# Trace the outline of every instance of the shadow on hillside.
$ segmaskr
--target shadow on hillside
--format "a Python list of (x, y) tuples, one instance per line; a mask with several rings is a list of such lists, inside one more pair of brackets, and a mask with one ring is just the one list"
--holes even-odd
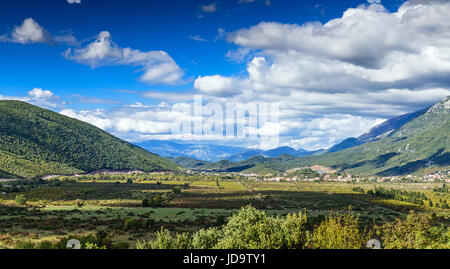
[[(243, 171), (254, 167), (256, 165), (252, 164), (248, 164), (250, 165), (239, 166), (223, 168), (213, 169), (196, 169), (201, 171), (218, 172), (224, 172), (231, 173), (235, 172), (238, 173)], [(194, 170), (196, 170), (195, 167)]]
[(377, 167), (377, 168), (382, 166), (389, 160), (394, 157), (398, 155), (398, 153), (387, 153), (382, 155), (381, 155), (376, 158), (372, 160), (369, 160), (356, 163), (352, 165), (345, 165), (345, 163), (342, 167), (342, 169), (352, 169), (367, 165), (369, 165)]
[(397, 166), (383, 171), (376, 174), (379, 176), (390, 176), (404, 174), (410, 174), (415, 172), (421, 169), (426, 167), (431, 164), (443, 166), (450, 165), (450, 152), (443, 153), (445, 149), (441, 148), (434, 154), (430, 157), (426, 159), (419, 160), (413, 161), (401, 166)]
[(18, 176), (14, 176), (14, 175), (7, 172), (3, 170), (0, 170), (0, 178), (7, 178), (5, 179), (16, 177)]

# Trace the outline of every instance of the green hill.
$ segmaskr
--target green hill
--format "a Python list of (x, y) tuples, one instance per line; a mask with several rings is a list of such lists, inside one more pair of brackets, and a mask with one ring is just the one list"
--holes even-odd
[(168, 170), (176, 170), (177, 166), (171, 162), (131, 144), (121, 140), (94, 126), (20, 101), (0, 101), (0, 177), (32, 177), (50, 174), (68, 174), (94, 171), (101, 169), (121, 170), (138, 169), (145, 171)]

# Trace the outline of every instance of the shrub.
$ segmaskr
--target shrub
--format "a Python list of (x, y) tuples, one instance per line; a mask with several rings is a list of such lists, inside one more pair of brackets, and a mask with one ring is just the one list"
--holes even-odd
[(431, 218), (427, 216), (419, 216), (413, 211), (411, 211), (405, 220), (398, 219), (393, 223), (387, 223), (382, 226), (377, 227), (377, 232), (382, 238), (384, 247), (388, 249), (415, 249), (438, 248), (443, 248), (450, 249), (450, 228), (440, 227), (433, 227)]
[(26, 205), (27, 201), (26, 197), (24, 196), (26, 195), (21, 194), (20, 195), (16, 195), (15, 198), (15, 203), (17, 203), (19, 205)]
[(210, 228), (208, 229), (202, 229), (195, 233), (192, 239), (192, 247), (195, 249), (212, 249), (216, 246), (218, 242), (223, 236), (223, 234), (221, 230), (217, 228)]
[(39, 249), (53, 249), (56, 247), (51, 243), (53, 242), (47, 241), (43, 241), (41, 242), (40, 242), (36, 248)]
[(33, 242), (29, 241), (18, 241), (15, 246), (15, 249), (35, 249), (36, 247), (36, 246)]
[(275, 218), (266, 216), (265, 212), (256, 209), (252, 207), (245, 207), (238, 213), (232, 216), (229, 220), (228, 224), (223, 227), (223, 237), (218, 243), (216, 248), (225, 249), (285, 249), (302, 248), (306, 247), (307, 239), (307, 233), (306, 229), (307, 219), (302, 213), (290, 215), (284, 219), (277, 217)]
[(313, 248), (326, 249), (363, 249), (370, 238), (370, 233), (365, 235), (358, 230), (358, 218), (351, 213), (347, 213), (334, 213), (319, 225), (314, 231), (312, 244)]
[(156, 239), (152, 241), (142, 242), (137, 242), (136, 247), (138, 249), (190, 249), (191, 247), (190, 240), (191, 242), (191, 237), (187, 233), (177, 234), (173, 238), (170, 231), (161, 227), (161, 230), (155, 233)]

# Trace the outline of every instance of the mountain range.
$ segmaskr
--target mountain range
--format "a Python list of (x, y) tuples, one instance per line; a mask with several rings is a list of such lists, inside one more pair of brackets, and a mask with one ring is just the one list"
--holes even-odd
[(150, 140), (145, 142), (135, 143), (136, 145), (161, 156), (168, 158), (179, 158), (177, 157), (191, 158), (199, 161), (210, 162), (216, 162), (226, 160), (233, 162), (243, 161), (253, 157), (258, 156), (269, 158), (275, 158), (285, 154), (298, 157), (312, 155), (320, 151), (309, 151), (301, 149), (297, 150), (286, 146), (269, 150), (251, 149), (239, 147), (232, 147), (223, 145), (207, 144), (196, 144), (171, 141)]
[(210, 162), (217, 162), (225, 160), (233, 162), (239, 162), (244, 161), (256, 156), (268, 158), (276, 158), (284, 154), (296, 157), (327, 154), (340, 151), (382, 139), (388, 135), (393, 131), (401, 127), (407, 123), (424, 114), (429, 108), (390, 119), (372, 128), (371, 130), (357, 138), (353, 137), (348, 138), (328, 149), (322, 149), (314, 151), (309, 151), (302, 149), (296, 149), (286, 146), (276, 148), (269, 150), (251, 149), (239, 147), (232, 147), (223, 145), (205, 144), (195, 144), (183, 142), (153, 140), (137, 143), (137, 145), (149, 151), (164, 157), (179, 158), (177, 157), (191, 158), (199, 161)]
[(449, 136), (450, 130), (450, 97), (446, 97), (440, 102), (429, 108), (413, 113), (391, 119), (373, 128), (367, 133), (358, 138), (349, 138), (325, 151), (315, 155), (300, 157), (282, 155), (275, 158), (254, 157), (244, 161), (209, 163), (197, 167), (194, 169), (213, 171), (231, 171), (249, 173), (270, 173), (283, 172), (290, 169), (322, 165), (341, 171), (362, 175), (376, 175), (383, 176), (408, 174), (418, 172), (438, 170), (450, 166), (450, 140)]
[[(180, 171), (180, 166), (198, 170), (267, 174), (320, 165), (339, 171), (362, 175), (401, 175), (422, 172), (436, 171), (450, 166), (450, 111), (450, 96), (424, 110), (391, 119), (380, 124), (358, 138), (349, 138), (326, 150), (312, 152), (284, 147), (266, 151), (211, 145), (203, 145), (158, 141), (147, 141), (137, 146), (117, 138), (102, 130), (89, 124), (19, 101), (0, 101), (0, 178), (23, 177), (37, 177), (50, 174), (63, 174), (86, 173), (102, 169), (117, 170), (170, 171)], [(164, 158), (145, 149), (168, 157)], [(191, 156), (201, 158), (209, 160), (197, 160)]]

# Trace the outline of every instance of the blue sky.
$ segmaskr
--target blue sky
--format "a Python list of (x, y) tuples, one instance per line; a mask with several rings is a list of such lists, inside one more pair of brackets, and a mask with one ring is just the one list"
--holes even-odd
[[(414, 111), (431, 104), (449, 94), (448, 67), (448, 23), (436, 9), (445, 11), (449, 4), (444, 1), (413, 1), (388, 0), (298, 1), (281, 0), (177, 1), (140, 1), (82, 0), (78, 3), (71, 3), (67, 0), (38, 1), (4, 0), (0, 5), (0, 98), (24, 100), (91, 123), (129, 141), (141, 141), (146, 139), (205, 140), (198, 137), (170, 136), (167, 120), (178, 116), (167, 114), (170, 108), (192, 102), (192, 94), (203, 94), (206, 102), (230, 102), (248, 104), (254, 102), (275, 102), (281, 105), (281, 144), (299, 148), (315, 149), (329, 146), (347, 137), (360, 135), (375, 124), (393, 116)], [(236, 141), (217, 137), (209, 139), (208, 143), (242, 144), (246, 146), (256, 146), (252, 141)], [(419, 65), (417, 57), (424, 59)]]

